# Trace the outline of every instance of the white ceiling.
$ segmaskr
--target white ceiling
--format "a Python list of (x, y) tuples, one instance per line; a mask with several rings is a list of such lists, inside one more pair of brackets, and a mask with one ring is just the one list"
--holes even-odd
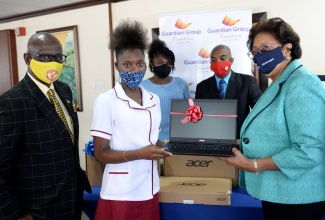
[(90, 6), (98, 4), (107, 3), (115, 3), (124, 1), (128, 0), (0, 0), (0, 23), (32, 17), (50, 13), (73, 9)]
[(88, 1), (86, 0), (0, 0), (0, 18), (2, 18), (9, 17), (32, 12), (55, 7), (74, 3)]

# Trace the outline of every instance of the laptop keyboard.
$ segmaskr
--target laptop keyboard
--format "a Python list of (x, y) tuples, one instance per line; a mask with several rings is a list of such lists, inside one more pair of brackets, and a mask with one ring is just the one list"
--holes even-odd
[(232, 148), (237, 146), (233, 145), (229, 145), (209, 144), (185, 143), (171, 142), (169, 146), (170, 150), (175, 153), (186, 154), (208, 155), (223, 156), (228, 156), (233, 154), (232, 152)]

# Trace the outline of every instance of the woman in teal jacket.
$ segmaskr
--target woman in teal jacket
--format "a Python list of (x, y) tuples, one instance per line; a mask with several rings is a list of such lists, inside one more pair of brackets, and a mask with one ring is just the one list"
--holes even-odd
[(249, 37), (247, 44), (250, 50), (248, 54), (259, 70), (273, 81), (256, 104), (246, 119), (241, 129), (241, 139), (240, 146), (241, 150), (233, 149), (234, 157), (226, 158), (218, 158), (226, 161), (230, 165), (240, 169), (240, 186), (245, 187), (251, 196), (262, 201), (262, 206), (265, 220), (290, 219), (299, 220), (319, 220), (324, 216), (325, 206), (325, 91), (318, 77), (298, 61), (301, 56), (300, 38), (286, 22), (279, 18), (275, 18), (259, 23), (250, 30)]

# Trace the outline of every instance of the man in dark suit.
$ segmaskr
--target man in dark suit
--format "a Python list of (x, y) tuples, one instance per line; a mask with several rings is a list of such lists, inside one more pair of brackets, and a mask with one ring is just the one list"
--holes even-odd
[(250, 111), (258, 100), (261, 95), (261, 92), (258, 86), (257, 81), (255, 78), (249, 75), (241, 74), (235, 72), (231, 70), (231, 65), (234, 61), (231, 55), (231, 51), (229, 47), (225, 45), (217, 45), (212, 51), (210, 55), (210, 63), (211, 61), (210, 69), (216, 74), (211, 77), (204, 80), (197, 85), (196, 90), (195, 99), (237, 99), (238, 104), (237, 111), (237, 139), (239, 139), (240, 134), (240, 130), (243, 123)]
[[(62, 55), (62, 47), (58, 39), (47, 33), (38, 33), (30, 37), (28, 42), (27, 51), (24, 55), (25, 62), (28, 66), (28, 70), (24, 78), (14, 87), (0, 96), (0, 219), (12, 220), (52, 219), (80, 220), (82, 211), (83, 191), (92, 192), (87, 178), (80, 166), (78, 148), (79, 130), (77, 110), (72, 101), (72, 93), (68, 85), (57, 80), (60, 74), (66, 56)], [(58, 101), (61, 105), (66, 120), (61, 119), (54, 106), (49, 100), (48, 89), (53, 89)]]

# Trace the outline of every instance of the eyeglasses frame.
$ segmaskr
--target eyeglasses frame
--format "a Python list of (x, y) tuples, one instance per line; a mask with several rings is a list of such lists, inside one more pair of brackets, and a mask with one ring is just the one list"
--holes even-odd
[[(247, 53), (247, 55), (250, 59), (254, 59), (258, 54), (262, 54), (261, 55), (271, 50), (270, 48), (271, 48), (273, 44), (274, 46), (274, 43), (272, 44), (268, 44), (260, 46), (255, 52), (255, 55), (253, 54), (253, 50), (252, 50)], [(261, 48), (265, 47), (263, 48), (267, 47), (268, 50), (264, 50), (266, 49), (262, 50)], [(281, 45), (278, 47), (282, 47)]]
[[(66, 61), (67, 55), (61, 54), (54, 54), (56, 55), (50, 54), (44, 54), (31, 52), (27, 52), (27, 54), (33, 54), (39, 57), (39, 59), (41, 62), (45, 62), (41, 60), (41, 57), (44, 56), (48, 56), (52, 59), (49, 61), (45, 61), (47, 62), (56, 61), (54, 62), (63, 63)], [(58, 62), (55, 58), (57, 56), (63, 56), (64, 58), (65, 59), (61, 62)]]

